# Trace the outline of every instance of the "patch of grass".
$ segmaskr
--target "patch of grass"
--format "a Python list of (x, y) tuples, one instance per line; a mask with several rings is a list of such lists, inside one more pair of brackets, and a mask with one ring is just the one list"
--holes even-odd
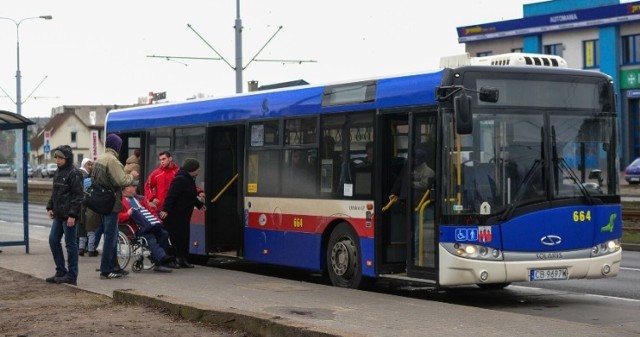
[(639, 244), (640, 244), (640, 231), (623, 231), (622, 239), (622, 243)]

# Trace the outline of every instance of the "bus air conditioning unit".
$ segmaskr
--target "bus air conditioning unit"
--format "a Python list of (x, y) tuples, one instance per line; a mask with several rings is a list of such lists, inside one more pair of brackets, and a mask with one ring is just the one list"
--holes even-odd
[(567, 68), (567, 62), (561, 57), (554, 55), (519, 53), (509, 53), (507, 54), (493, 55), (481, 57), (475, 57), (470, 59), (470, 65), (505, 66), (537, 66), (546, 67)]

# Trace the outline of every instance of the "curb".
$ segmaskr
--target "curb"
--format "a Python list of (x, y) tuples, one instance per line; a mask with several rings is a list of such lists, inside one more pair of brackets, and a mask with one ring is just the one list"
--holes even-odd
[(207, 322), (246, 332), (263, 337), (358, 337), (351, 333), (337, 332), (301, 324), (282, 317), (238, 310), (234, 308), (225, 309), (193, 303), (188, 303), (173, 297), (162, 295), (154, 295), (138, 290), (122, 289), (113, 291), (113, 301), (117, 303), (144, 305), (167, 310), (172, 313), (191, 321)]
[(621, 246), (623, 250), (632, 251), (640, 251), (640, 244), (628, 244), (622, 243)]

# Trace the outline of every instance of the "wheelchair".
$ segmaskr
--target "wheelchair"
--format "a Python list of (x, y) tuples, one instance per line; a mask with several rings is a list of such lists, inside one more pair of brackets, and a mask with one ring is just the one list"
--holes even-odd
[(117, 246), (117, 257), (120, 267), (124, 270), (131, 261), (132, 271), (137, 272), (144, 270), (150, 270), (154, 268), (155, 262), (147, 241), (142, 235), (138, 235), (137, 230), (127, 223), (118, 224), (119, 232)]

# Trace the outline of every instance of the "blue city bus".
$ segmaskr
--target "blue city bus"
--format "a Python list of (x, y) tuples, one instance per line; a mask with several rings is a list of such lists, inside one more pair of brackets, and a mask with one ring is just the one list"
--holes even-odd
[(195, 183), (207, 193), (207, 212), (195, 211), (191, 222), (190, 259), (200, 263), (223, 256), (323, 273), (332, 285), (351, 288), (363, 287), (378, 278), (418, 281), (437, 287), (477, 285), (483, 288), (504, 288), (512, 282), (603, 278), (618, 275), (621, 258), (621, 213), (617, 156), (618, 136), (612, 79), (605, 74), (567, 68), (565, 60), (551, 55), (507, 54), (476, 58), (452, 58), (455, 62), (429, 72), (322, 85), (306, 85), (220, 97), (140, 106), (110, 111), (106, 121), (106, 133), (117, 133), (124, 139), (122, 161), (137, 147), (143, 150), (142, 174), (148, 175), (157, 165), (157, 153), (169, 149), (178, 165), (187, 157), (200, 159), (202, 170)]

